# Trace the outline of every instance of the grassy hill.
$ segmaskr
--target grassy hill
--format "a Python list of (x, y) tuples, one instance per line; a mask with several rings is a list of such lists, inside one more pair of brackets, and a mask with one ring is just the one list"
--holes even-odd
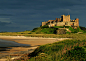
[[(59, 28), (64, 28), (64, 27), (69, 30), (66, 30), (66, 33), (76, 33), (81, 32), (86, 33), (86, 32), (85, 28), (83, 31), (83, 28), (79, 27), (76, 29), (71, 28), (73, 27), (67, 26), (56, 26), (49, 28), (46, 24), (45, 26), (37, 27), (39, 28), (34, 28), (31, 32), (32, 35), (33, 33), (40, 34), (56, 34), (56, 30)], [(67, 31), (70, 30), (72, 32)]]
[(44, 61), (42, 60), (47, 61), (86, 61), (86, 40), (81, 40), (83, 41), (77, 40), (64, 40), (66, 41), (56, 42), (52, 44), (49, 44), (43, 45), (39, 47), (30, 55), (34, 56), (28, 60), (30, 61)]
[(86, 33), (82, 34), (72, 34), (69, 35), (65, 34), (64, 36), (60, 36), (60, 37), (64, 37), (67, 36), (65, 37), (69, 36), (68, 37), (71, 35), (71, 38), (74, 38), (70, 40), (66, 40), (58, 42), (57, 42), (50, 44), (42, 45), (37, 48), (34, 52), (29, 55), (30, 58), (31, 56), (31, 58), (27, 60), (29, 61), (86, 61)]
[[(66, 29), (66, 34), (61, 34), (60, 36), (59, 34), (56, 34), (56, 31), (58, 28), (64, 28), (64, 26), (62, 27), (62, 26), (54, 26), (54, 27), (50, 28), (48, 26), (41, 26), (41, 27), (34, 28), (32, 31), (28, 31), (26, 30), (26, 31), (22, 31), (22, 32), (0, 32), (0, 35), (7, 35), (7, 36), (52, 37), (53, 38), (54, 37), (55, 38), (55, 37), (67, 37), (70, 38), (70, 37), (74, 37), (74, 36), (71, 35), (76, 34), (80, 32), (80, 33), (83, 33), (83, 34), (86, 33), (86, 28), (85, 27), (78, 27), (77, 29), (73, 29), (72, 27), (69, 27), (69, 26), (65, 26)], [(68, 35), (70, 35), (68, 36)], [(76, 36), (75, 37), (76, 37)]]
[[(50, 28), (47, 26), (42, 26), (40, 27), (35, 28), (31, 31), (29, 31), (25, 30), (27, 31), (17, 32), (0, 32), (0, 35), (15, 36), (23, 36), (36, 37), (50, 37), (54, 38), (61, 37), (73, 38), (77, 37), (77, 33), (79, 33), (79, 32), (83, 34), (86, 33), (86, 28), (84, 27), (79, 27), (76, 29), (71, 28), (73, 27), (66, 26), (64, 27), (68, 29), (66, 29), (66, 34), (56, 34), (56, 30), (59, 28), (65, 28), (61, 26), (57, 26)], [(71, 32), (70, 33), (70, 31), (71, 31)]]

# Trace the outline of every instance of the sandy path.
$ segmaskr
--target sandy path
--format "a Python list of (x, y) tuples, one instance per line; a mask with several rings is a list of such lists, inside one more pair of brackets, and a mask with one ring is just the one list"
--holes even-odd
[[(47, 43), (52, 43), (64, 40), (65, 39), (69, 39), (67, 38), (46, 38), (36, 37), (32, 37), (18, 36), (0, 36), (0, 39), (12, 41), (14, 41), (18, 43), (26, 44), (30, 44), (32, 47), (10, 47), (12, 48), (7, 51), (3, 51), (3, 53), (1, 51), (0, 54), (5, 54), (8, 53), (8, 54), (15, 52), (26, 51), (31, 50), (33, 50), (28, 53), (31, 53), (33, 51), (35, 50), (33, 49), (35, 49), (40, 45), (49, 44)], [(4, 52), (5, 52), (6, 53), (4, 53)], [(12, 55), (13, 54), (11, 54), (11, 55)], [(0, 59), (0, 61), (1, 61), (1, 60)]]

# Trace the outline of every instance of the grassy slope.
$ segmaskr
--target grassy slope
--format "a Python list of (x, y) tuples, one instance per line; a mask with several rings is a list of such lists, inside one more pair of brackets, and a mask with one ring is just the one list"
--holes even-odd
[[(44, 34), (49, 34), (48, 38), (51, 34), (55, 34), (56, 33), (56, 29), (59, 28), (64, 28), (62, 26), (56, 26), (52, 28), (50, 28), (47, 26), (43, 26), (41, 27), (35, 28), (31, 31), (27, 31), (19, 32), (4, 32), (2, 33), (1, 31), (0, 35), (7, 35), (18, 36), (16, 35), (23, 36), (30, 36), (33, 37), (31, 36), (41, 37), (39, 36), (44, 37)], [(72, 27), (66, 26), (65, 28), (69, 28), (70, 31), (72, 31), (72, 33), (82, 32), (86, 33), (85, 28), (81, 28), (85, 30), (81, 30), (80, 28), (74, 29)], [(69, 34), (71, 33), (67, 31), (67, 34)], [(53, 36), (56, 37), (56, 36), (57, 35)]]
[(75, 61), (73, 60), (82, 61), (86, 61), (86, 45), (82, 47), (77, 46), (73, 48), (75, 49), (73, 49), (68, 51), (64, 54), (63, 55), (61, 59), (61, 60), (66, 61)]
[[(68, 54), (68, 51), (71, 51), (72, 52), (72, 50), (76, 50), (74, 49), (75, 48), (75, 46), (79, 46), (79, 47), (86, 46), (86, 36), (85, 39), (82, 39), (82, 40), (77, 40), (75, 39), (75, 40), (65, 40), (60, 42), (56, 42), (52, 44), (46, 44), (46, 45), (43, 45), (39, 47), (31, 55), (33, 55), (35, 57), (31, 58), (29, 61), (35, 61), (35, 58), (37, 61), (42, 61), (42, 60), (45, 60), (45, 61), (60, 61), (63, 60), (63, 61), (70, 61), (70, 58), (73, 58), (73, 57), (71, 57), (71, 54)], [(76, 55), (76, 57), (74, 57), (73, 61), (77, 59), (85, 60), (84, 59), (86, 60), (85, 58), (82, 57), (79, 57)], [(86, 51), (83, 52), (83, 55), (85, 53), (86, 54)], [(77, 50), (77, 51), (80, 51), (80, 50)], [(43, 53), (45, 53), (43, 54)], [(70, 57), (68, 58), (68, 57)], [(77, 58), (76, 57), (77, 57)]]

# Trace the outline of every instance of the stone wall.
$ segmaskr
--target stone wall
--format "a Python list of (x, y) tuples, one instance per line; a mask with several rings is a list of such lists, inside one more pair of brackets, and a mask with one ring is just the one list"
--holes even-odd
[[(79, 24), (79, 19), (77, 17), (75, 20), (71, 20), (70, 17), (70, 15), (64, 16), (66, 15), (62, 15), (61, 18), (56, 18), (56, 20), (51, 20), (44, 22), (42, 22), (42, 26), (46, 25), (50, 26), (48, 27), (59, 26), (75, 26), (76, 27), (77, 26), (78, 28)], [(47, 24), (47, 23), (48, 23), (49, 24)]]
[(57, 30), (57, 34), (66, 34), (66, 29), (62, 28), (60, 28)]
[(63, 22), (70, 21), (70, 15), (65, 16), (65, 15), (60, 16), (62, 17), (62, 20)]
[(46, 22), (42, 22), (42, 26), (46, 25)]
[(55, 25), (58, 26), (64, 26), (66, 24), (63, 22), (59, 22)]
[(56, 26), (77, 26), (78, 28), (78, 22), (77, 21), (75, 22), (58, 22)]
[(79, 19), (77, 18), (75, 19), (76, 25), (77, 26), (79, 27)]

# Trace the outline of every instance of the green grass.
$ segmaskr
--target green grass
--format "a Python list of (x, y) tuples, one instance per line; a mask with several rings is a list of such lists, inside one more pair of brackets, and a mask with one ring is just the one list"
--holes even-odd
[(43, 26), (36, 28), (35, 28), (31, 31), (34, 32), (37, 34), (55, 34), (56, 29), (54, 28), (50, 28), (46, 25), (44, 26)]
[[(79, 60), (84, 61), (86, 61), (86, 57), (85, 59), (86, 55), (86, 34), (72, 34), (68, 35), (70, 34), (66, 34), (64, 35), (60, 35), (60, 37), (71, 37), (74, 39), (70, 40), (66, 40), (58, 42), (56, 42), (52, 44), (50, 44), (42, 45), (35, 50), (31, 55), (32, 56), (34, 56), (28, 60), (30, 61), (44, 61), (42, 60), (49, 61), (75, 61), (73, 60), (77, 61), (81, 61)], [(41, 54), (42, 52), (43, 56)]]
[[(68, 26), (55, 26), (51, 28), (49, 28), (46, 24), (45, 26), (37, 27), (39, 28), (34, 28), (31, 33), (33, 32), (37, 34), (56, 34), (56, 30), (59, 28), (64, 28), (64, 27), (69, 29), (71, 32), (71, 33), (84, 32), (85, 34), (84, 30), (81, 30), (79, 26), (77, 29), (73, 29), (72, 27)], [(66, 29), (67, 33), (68, 35), (70, 32), (69, 33)]]
[[(52, 44), (46, 44), (46, 45), (42, 45), (36, 49), (31, 55), (34, 56), (34, 57), (31, 58), (31, 59), (29, 59), (29, 61), (43, 61), (44, 59), (45, 61), (61, 61), (62, 60), (62, 61), (70, 61), (71, 60), (71, 58), (73, 58), (73, 57), (71, 57), (70, 55), (68, 55), (68, 51), (72, 51), (73, 50), (74, 52), (75, 48), (76, 48), (76, 46), (79, 46), (81, 49), (82, 47), (86, 46), (86, 34), (73, 34), (70, 36), (73, 37), (74, 39), (71, 40), (64, 40), (64, 41), (56, 42)], [(79, 57), (76, 55), (77, 57), (74, 58), (73, 60), (76, 60), (76, 58), (78, 59), (78, 61), (79, 61), (80, 58), (81, 60), (85, 60), (85, 58), (82, 57)], [(42, 56), (39, 54), (44, 53), (44, 55)], [(86, 47), (85, 48), (84, 54), (86, 52)], [(66, 35), (67, 36), (67, 34)], [(79, 54), (77, 53), (77, 54)], [(67, 54), (65, 55), (65, 54)], [(69, 57), (67, 58), (67, 57)], [(62, 37), (62, 36), (61, 36)], [(75, 38), (74, 37), (75, 37)], [(80, 52), (80, 51), (79, 51)]]
[(63, 28), (63, 26), (54, 26), (54, 28)]
[(44, 28), (40, 31), (47, 34), (55, 34), (55, 29), (53, 28)]
[(71, 32), (72, 33), (83, 32), (85, 32), (79, 28), (81, 27), (76, 28), (78, 29), (74, 29), (71, 27), (69, 27), (69, 29)]
[(69, 30), (73, 33), (77, 33), (78, 31), (77, 30), (72, 28), (73, 27), (69, 27)]
[(75, 47), (74, 48), (74, 49), (68, 51), (64, 54), (63, 55), (61, 60), (64, 61), (77, 61), (75, 60), (80, 61), (86, 61), (86, 48), (85, 47), (81, 47), (77, 46)]
[[(86, 33), (86, 30), (84, 30), (80, 29), (80, 27), (76, 29), (71, 28), (73, 27), (65, 26), (55, 26), (51, 28), (50, 28), (47, 26), (43, 26), (35, 28), (31, 31), (27, 31), (19, 32), (0, 32), (0, 35), (6, 35), (11, 36), (9, 35), (16, 36), (28, 36), (35, 37), (34, 34), (37, 34), (36, 36), (38, 35), (39, 38), (39, 35), (38, 34), (48, 34), (50, 35), (48, 36), (46, 37), (48, 37), (51, 35), (49, 34), (55, 34), (56, 34), (56, 30), (59, 28), (65, 28), (63, 27), (68, 28), (69, 28), (70, 31), (73, 31), (71, 33), (67, 31), (66, 34), (70, 34), (80, 32)], [(44, 37), (45, 37), (45, 36), (41, 35)], [(55, 37), (56, 37), (56, 35), (54, 36)], [(53, 36), (52, 36), (52, 37), (53, 37)]]
[[(31, 55), (35, 57), (32, 57), (31, 59), (29, 59), (29, 61), (42, 61), (45, 60), (45, 61), (61, 61), (62, 60), (62, 61), (71, 61), (71, 59), (74, 60), (78, 59), (78, 60), (81, 59), (81, 60), (86, 60), (86, 58), (85, 57), (86, 55), (85, 54), (86, 54), (86, 49), (82, 48), (83, 46), (86, 46), (86, 40), (82, 40), (81, 42), (80, 40), (65, 40), (60, 42), (56, 42), (52, 44), (46, 44), (46, 45), (43, 45), (39, 47)], [(78, 55), (80, 55), (79, 58)], [(85, 55), (85, 56), (82, 56), (82, 55)], [(79, 46), (78, 48), (77, 46)], [(43, 54), (43, 56), (41, 54)], [(81, 48), (79, 49), (79, 48)], [(71, 53), (69, 54), (69, 53)], [(75, 56), (77, 56), (75, 57)], [(77, 52), (77, 53), (76, 53)], [(83, 53), (83, 54), (82, 53)], [(80, 54), (81, 54), (81, 55)], [(73, 55), (73, 56), (72, 56)], [(74, 57), (74, 58), (73, 58)]]

